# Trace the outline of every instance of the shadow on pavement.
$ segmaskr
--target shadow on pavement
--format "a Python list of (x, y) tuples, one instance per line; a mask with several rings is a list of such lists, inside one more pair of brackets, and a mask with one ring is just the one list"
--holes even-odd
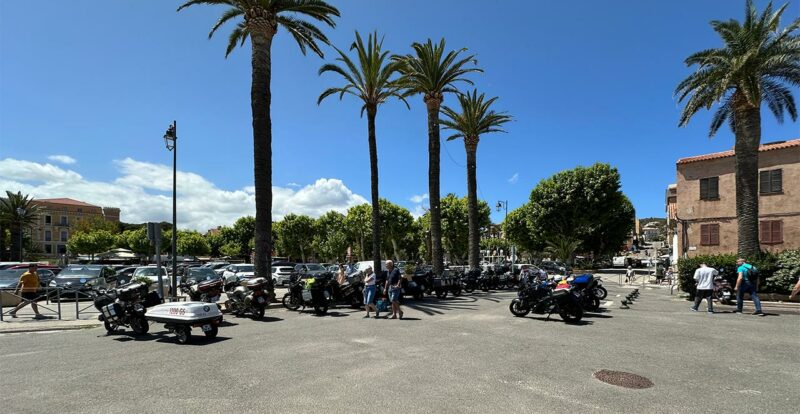
[(403, 306), (422, 312), (429, 316), (436, 315), (441, 315), (450, 310), (476, 310), (477, 307), (474, 303), (478, 300), (473, 297), (468, 298), (464, 297), (458, 297), (451, 300), (439, 300), (434, 302), (430, 301), (419, 301), (411, 303), (404, 303)]
[(590, 313), (586, 312), (588, 313), (584, 313), (583, 317), (586, 318), (609, 319), (614, 317), (613, 316), (599, 313), (593, 313), (595, 312)]
[(583, 319), (581, 321), (568, 323), (563, 320), (558, 316), (554, 317), (547, 318), (546, 316), (542, 315), (538, 315), (536, 316), (529, 316), (524, 318), (538, 321), (549, 322), (558, 322), (563, 323), (567, 325), (582, 326), (590, 325), (594, 324), (594, 322)]

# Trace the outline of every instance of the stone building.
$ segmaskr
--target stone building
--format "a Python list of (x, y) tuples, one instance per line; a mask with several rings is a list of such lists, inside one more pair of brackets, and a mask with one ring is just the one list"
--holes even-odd
[[(679, 255), (693, 256), (703, 254), (736, 253), (738, 245), (735, 180), (735, 163), (734, 150), (684, 158), (677, 161), (677, 180), (675, 198), (671, 199), (669, 191), (667, 198), (668, 217), (677, 221), (677, 251)], [(763, 144), (759, 149), (759, 204), (760, 240), (762, 250), (777, 251), (800, 248), (800, 139)]]
[(102, 207), (67, 198), (57, 198), (55, 199), (36, 199), (32, 201), (40, 207), (39, 223), (31, 230), (32, 241), (40, 246), (44, 257), (50, 259), (59, 258), (67, 253), (67, 242), (72, 230), (79, 221), (94, 218), (101, 218), (118, 224), (120, 220), (120, 209), (112, 207)]

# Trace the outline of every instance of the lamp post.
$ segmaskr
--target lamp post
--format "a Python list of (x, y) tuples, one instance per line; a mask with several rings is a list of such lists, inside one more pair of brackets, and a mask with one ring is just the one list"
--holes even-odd
[[(176, 246), (177, 233), (176, 216), (176, 172), (177, 150), (177, 144), (176, 121), (173, 121), (172, 125), (169, 126), (163, 137), (167, 149), (173, 153), (173, 183), (172, 206), (172, 233), (171, 248), (172, 264), (171, 293), (172, 301), (176, 301), (177, 279)], [(160, 251), (156, 253), (160, 255)]]
[[(507, 219), (508, 209), (508, 200), (498, 201), (496, 205), (496, 211), (500, 211), (505, 209), (504, 224)], [(515, 252), (512, 252), (513, 248), (512, 250), (508, 245), (507, 252), (511, 259), (511, 264), (512, 276), (513, 272), (514, 258)], [(503, 228), (503, 239), (508, 242), (507, 232)]]
[(19, 262), (23, 261), (23, 218), (26, 213), (26, 209), (19, 207), (16, 211), (19, 221)]

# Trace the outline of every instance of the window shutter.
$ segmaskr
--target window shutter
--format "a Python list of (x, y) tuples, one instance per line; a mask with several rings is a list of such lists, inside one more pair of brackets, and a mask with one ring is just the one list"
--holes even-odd
[(709, 180), (709, 198), (714, 199), (720, 198), (719, 197), (719, 192), (718, 183), (719, 179), (718, 177), (714, 177)]
[(714, 245), (719, 245), (719, 226), (718, 224), (717, 224), (710, 225), (710, 227), (709, 244)]
[(778, 193), (782, 192), (782, 169), (777, 169), (772, 171), (771, 172), (771, 189), (770, 187), (771, 192)]
[(761, 171), (759, 174), (759, 190), (760, 194), (768, 194), (770, 191), (770, 171)]
[(766, 221), (762, 221), (760, 222), (760, 226), (759, 239), (760, 243), (770, 243), (771, 231), (770, 222)]
[(774, 221), (772, 222), (771, 241), (773, 243), (781, 243), (783, 242), (782, 235), (782, 221)]
[(701, 225), (700, 230), (701, 235), (701, 239), (700, 244), (703, 245), (707, 245), (708, 243), (708, 226), (706, 225)]
[(700, 182), (700, 199), (703, 200), (708, 199), (708, 180), (706, 179), (701, 179)]

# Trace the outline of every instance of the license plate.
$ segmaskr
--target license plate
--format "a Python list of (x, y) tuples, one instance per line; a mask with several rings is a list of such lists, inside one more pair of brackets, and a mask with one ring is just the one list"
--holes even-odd
[(209, 324), (207, 324), (202, 326), (202, 330), (203, 332), (207, 332), (212, 330), (212, 326)]
[(731, 296), (729, 293), (724, 293), (723, 296), (725, 298), (727, 298)]
[(265, 298), (263, 297), (259, 297), (258, 296), (257, 301), (259, 304), (263, 304), (265, 302)]

